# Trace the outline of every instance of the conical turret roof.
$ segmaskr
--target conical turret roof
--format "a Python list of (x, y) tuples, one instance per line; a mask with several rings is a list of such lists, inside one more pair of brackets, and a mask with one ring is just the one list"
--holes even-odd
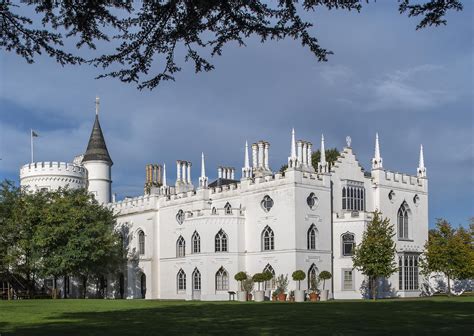
[(108, 152), (104, 137), (101, 128), (97, 113), (95, 119), (95, 120), (90, 138), (88, 144), (87, 149), (84, 155), (83, 162), (90, 161), (94, 161), (98, 160), (101, 161), (105, 161), (112, 165), (113, 163)]

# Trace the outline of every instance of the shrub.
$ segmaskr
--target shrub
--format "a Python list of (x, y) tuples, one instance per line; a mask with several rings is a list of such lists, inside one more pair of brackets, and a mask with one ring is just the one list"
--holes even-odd
[(252, 291), (254, 287), (254, 283), (253, 279), (249, 277), (249, 278), (246, 279), (242, 281), (242, 286), (244, 290), (248, 293), (252, 292)]
[(242, 271), (235, 274), (234, 279), (240, 283), (240, 287), (242, 291), (243, 290), (243, 286), (242, 282), (247, 279), (248, 276), (247, 275), (244, 271)]
[(300, 290), (300, 282), (306, 278), (306, 276), (305, 272), (301, 270), (298, 270), (292, 273), (292, 277), (294, 281), (298, 281), (298, 290)]
[(328, 271), (322, 271), (319, 275), (319, 279), (322, 280), (323, 280), (323, 291), (325, 288), (325, 280), (328, 280), (332, 278), (332, 274)]
[(281, 293), (285, 293), (287, 289), (289, 283), (288, 278), (288, 276), (282, 274), (278, 276), (276, 280), (277, 289), (279, 289)]

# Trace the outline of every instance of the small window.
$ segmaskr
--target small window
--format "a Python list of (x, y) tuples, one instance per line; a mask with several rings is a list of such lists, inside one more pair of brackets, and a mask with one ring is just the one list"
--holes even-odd
[(393, 202), (395, 198), (395, 192), (392, 190), (391, 190), (388, 195), (389, 200)]
[(419, 203), (419, 199), (420, 199), (418, 195), (416, 194), (413, 198), (413, 203), (416, 205), (420, 204)]
[(307, 246), (308, 250), (316, 250), (316, 244), (317, 230), (315, 225), (313, 224), (312, 224), (309, 229), (307, 235)]
[(225, 206), (224, 205), (225, 214), (227, 215), (231, 215), (232, 213), (232, 208), (230, 204), (230, 203), (227, 202)]
[(186, 276), (185, 272), (181, 269), (180, 269), (177, 275), (177, 288), (178, 292), (185, 291), (186, 289)]
[(227, 235), (222, 229), (216, 234), (215, 239), (215, 252), (228, 252), (228, 240)]
[(145, 236), (144, 232), (140, 230), (138, 234), (139, 248), (139, 253), (140, 255), (144, 255), (145, 253)]
[(342, 235), (342, 252), (343, 256), (352, 256), (354, 251), (355, 243), (354, 234), (350, 233), (346, 233)]
[(229, 288), (229, 277), (227, 272), (222, 266), (217, 272), (215, 277), (216, 287), (216, 291), (227, 291)]
[(265, 212), (269, 212), (273, 206), (274, 205), (274, 201), (273, 200), (270, 196), (266, 195), (261, 202), (261, 206)]
[(272, 229), (268, 226), (266, 226), (262, 232), (262, 237), (261, 235), (262, 243), (262, 250), (265, 251), (274, 250), (274, 233)]
[(351, 270), (343, 270), (343, 290), (353, 290), (353, 271)]
[(307, 204), (311, 210), (316, 209), (319, 203), (319, 199), (316, 197), (314, 193), (310, 193), (310, 194), (307, 198)]
[(214, 207), (213, 206), (211, 213), (213, 215), (217, 215), (217, 209)]
[(185, 217), (184, 211), (180, 209), (176, 215), (176, 219), (179, 225), (183, 224)]
[(192, 253), (200, 253), (200, 236), (197, 231), (195, 231), (192, 236)]
[(183, 237), (181, 236), (180, 236), (177, 241), (176, 246), (176, 256), (179, 257), (185, 257), (185, 241)]

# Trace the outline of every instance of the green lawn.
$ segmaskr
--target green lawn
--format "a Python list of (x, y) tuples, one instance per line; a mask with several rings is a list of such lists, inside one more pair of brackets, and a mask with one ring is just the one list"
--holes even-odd
[(474, 335), (474, 297), (461, 297), (457, 298), (435, 297), (437, 298), (384, 300), (375, 302), (367, 301), (337, 301), (318, 303), (290, 303), (186, 302), (131, 300), (42, 300), (0, 301), (0, 336), (11, 335), (196, 335), (220, 334), (225, 336), (230, 334), (249, 335), (299, 335), (303, 334), (322, 335), (428, 335), (441, 334), (454, 336), (463, 335)]

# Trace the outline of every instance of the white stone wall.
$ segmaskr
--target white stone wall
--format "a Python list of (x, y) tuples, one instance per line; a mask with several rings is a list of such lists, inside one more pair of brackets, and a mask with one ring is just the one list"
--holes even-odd
[(43, 189), (48, 190), (56, 190), (67, 186), (72, 189), (83, 188), (86, 186), (86, 170), (81, 166), (73, 163), (57, 162), (36, 162), (22, 166), (20, 170), (20, 185), (27, 188), (32, 191), (39, 191)]
[(111, 202), (111, 194), (112, 196), (111, 187), (112, 183), (111, 174), (111, 166), (107, 162), (101, 161), (87, 161), (82, 163), (87, 171), (87, 180), (88, 182), (87, 187), (88, 191), (94, 195), (97, 201), (101, 204), (106, 204)]

